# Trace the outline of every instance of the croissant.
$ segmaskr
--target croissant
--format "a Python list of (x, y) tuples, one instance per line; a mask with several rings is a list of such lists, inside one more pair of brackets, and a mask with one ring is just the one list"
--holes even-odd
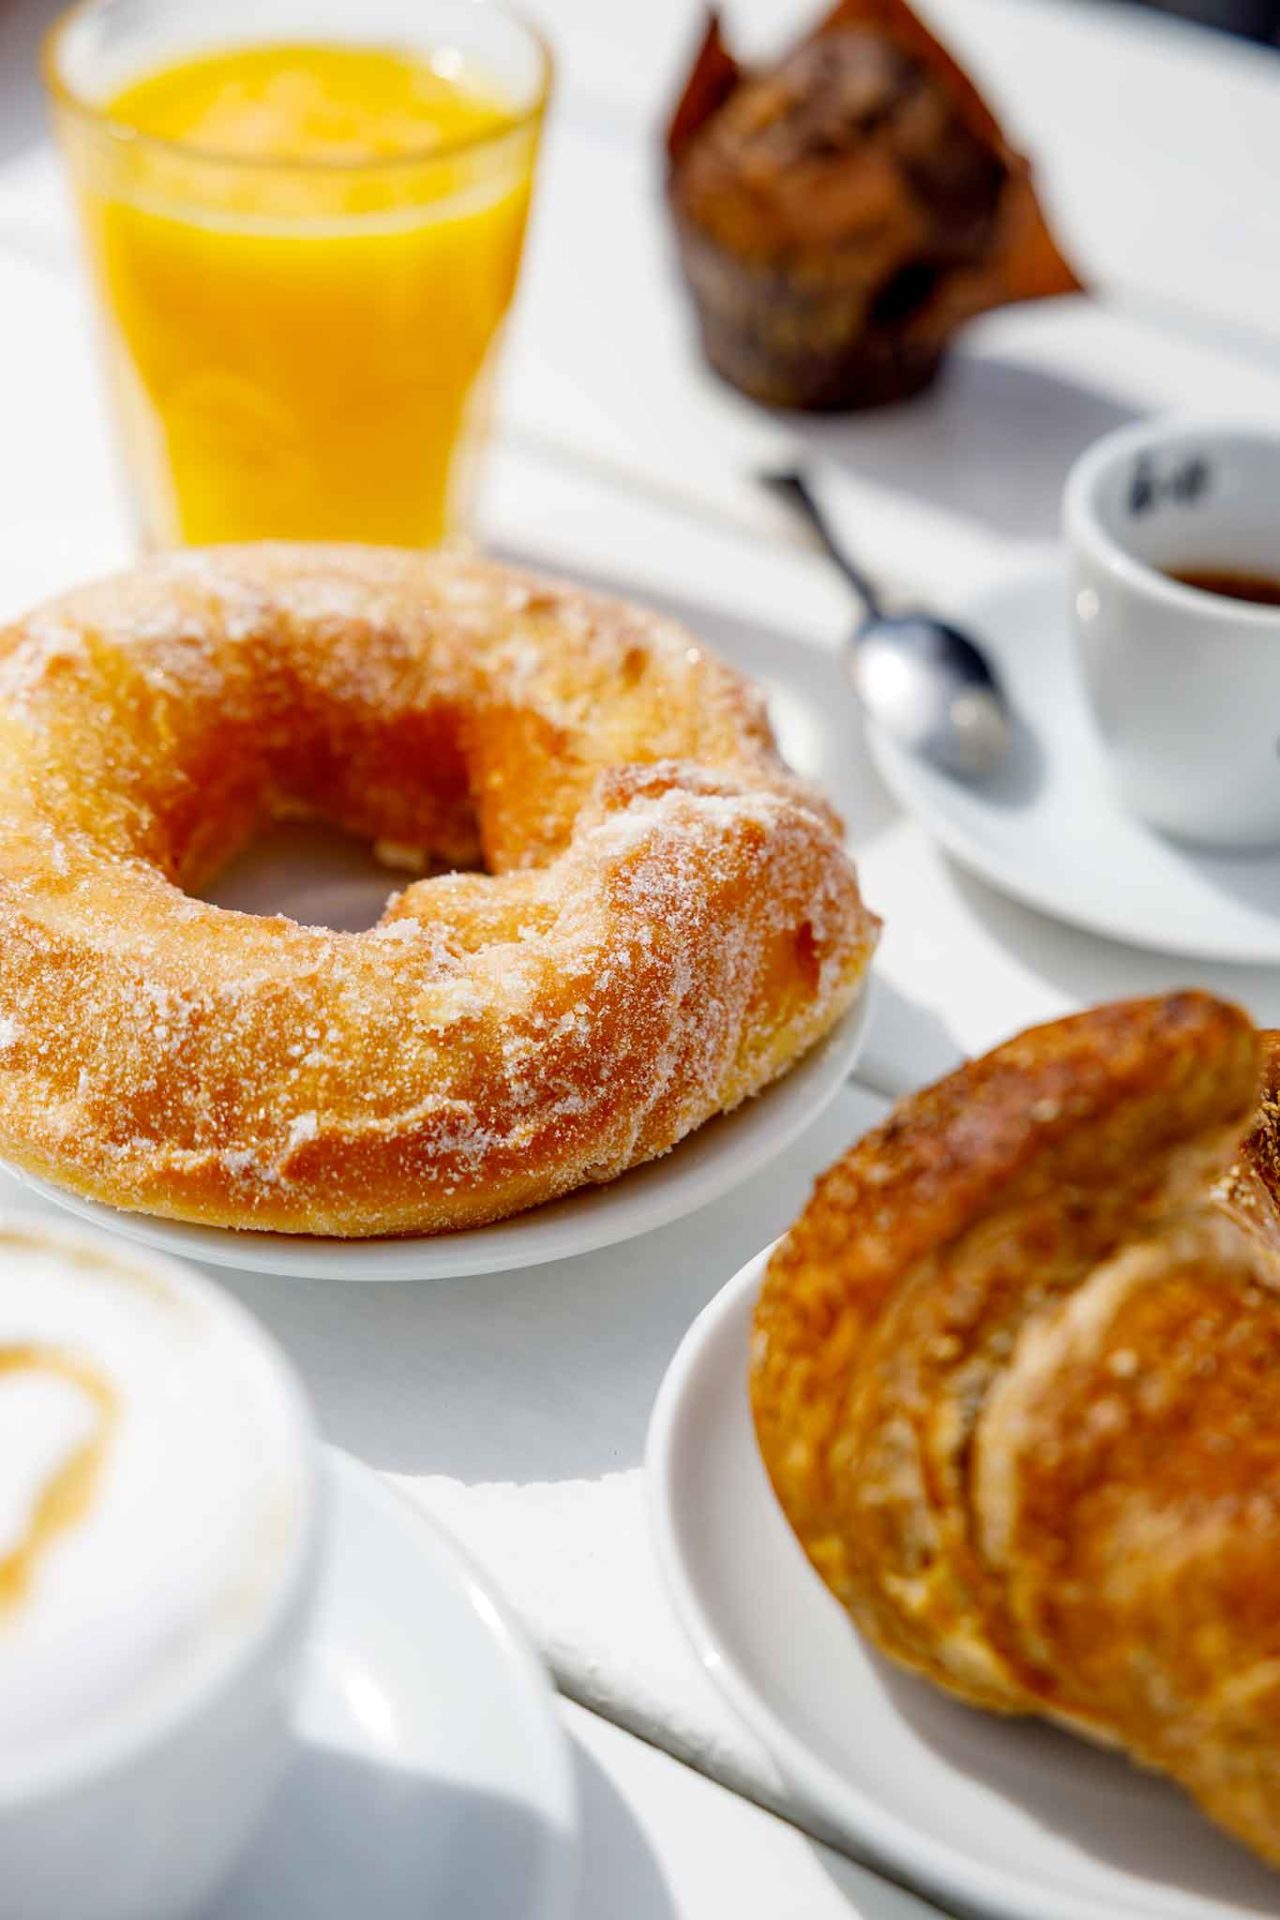
[(1280, 1035), (1259, 1036), (1241, 1011), (1201, 993), (1110, 1005), (1027, 1032), (904, 1102), (820, 1180), (807, 1209), (773, 1255), (755, 1319), (750, 1390), (760, 1447), (780, 1503), (817, 1571), (877, 1647), (966, 1701), (1001, 1713), (1041, 1713), (1176, 1778), (1222, 1826), (1280, 1865)]

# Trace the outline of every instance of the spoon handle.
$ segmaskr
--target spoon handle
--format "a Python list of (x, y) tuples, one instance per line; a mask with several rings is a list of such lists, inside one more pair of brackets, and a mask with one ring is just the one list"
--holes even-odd
[(763, 483), (795, 509), (807, 523), (829, 557), (862, 599), (868, 619), (878, 618), (883, 610), (879, 594), (872, 581), (850, 555), (834, 532), (827, 516), (814, 495), (807, 476), (801, 470), (785, 470), (762, 475)]

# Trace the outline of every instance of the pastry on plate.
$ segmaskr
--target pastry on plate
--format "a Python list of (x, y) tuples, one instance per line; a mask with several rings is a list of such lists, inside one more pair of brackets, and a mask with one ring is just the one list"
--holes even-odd
[[(779, 760), (759, 693), (672, 620), (487, 562), (378, 549), (263, 545), (179, 553), (48, 604), (0, 633), (0, 1154), (38, 1176), (117, 1207), (227, 1227), (345, 1236), (432, 1232), (484, 1223), (626, 1171), (766, 1086), (831, 1029), (857, 993), (876, 938), (832, 811)], [(446, 869), (395, 892), (377, 926), (357, 934), (225, 910), (196, 892), (270, 817), (302, 812)]]
[(773, 1254), (756, 1316), (750, 1391), (762, 1454), (780, 1502), (814, 1566), (864, 1633), (893, 1658), (972, 1704), (1000, 1712), (1044, 1714), (1176, 1778), (1217, 1821), (1280, 1864), (1280, 1247), (1275, 1200), (1280, 1039), (1257, 1035), (1241, 1011), (1201, 993), (1110, 1005), (1026, 1033), (907, 1100), (821, 1179), (806, 1210)]
[(1006, 303), (1078, 290), (1080, 283), (1057, 247), (1043, 216), (1026, 161), (1012, 148), (971, 80), (902, 0), (840, 0), (831, 13), (787, 55), (769, 67), (743, 71), (726, 47), (714, 12), (668, 133), (669, 197), (683, 273), (693, 296), (705, 350), (713, 367), (736, 387), (772, 406), (820, 409), (858, 408), (902, 399), (933, 379), (955, 327), (975, 314)]

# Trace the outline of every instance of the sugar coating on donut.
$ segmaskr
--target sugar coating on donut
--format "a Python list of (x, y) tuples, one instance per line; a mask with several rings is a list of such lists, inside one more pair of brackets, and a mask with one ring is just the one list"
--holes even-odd
[[(648, 1159), (765, 1085), (827, 1031), (855, 994), (876, 937), (829, 807), (778, 760), (759, 693), (672, 620), (484, 562), (373, 550), (266, 547), (181, 554), (64, 598), (0, 634), (0, 1150), (20, 1164), (120, 1206), (242, 1227), (351, 1235), (442, 1230), (500, 1217)], [(193, 892), (272, 816), (318, 816), (369, 840), (414, 849), (441, 868), (393, 893), (380, 925), (359, 935), (223, 910)]]

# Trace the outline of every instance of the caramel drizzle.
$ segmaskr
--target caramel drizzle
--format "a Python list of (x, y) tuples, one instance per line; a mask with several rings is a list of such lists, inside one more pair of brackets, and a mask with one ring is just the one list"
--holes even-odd
[(116, 1397), (110, 1385), (89, 1366), (53, 1348), (25, 1345), (0, 1348), (0, 1377), (29, 1372), (51, 1374), (70, 1382), (90, 1399), (97, 1413), (92, 1429), (83, 1442), (73, 1449), (47, 1482), (37, 1501), (26, 1533), (9, 1553), (0, 1555), (0, 1612), (17, 1604), (29, 1586), (38, 1559), (56, 1537), (76, 1524), (88, 1512), (116, 1417)]

